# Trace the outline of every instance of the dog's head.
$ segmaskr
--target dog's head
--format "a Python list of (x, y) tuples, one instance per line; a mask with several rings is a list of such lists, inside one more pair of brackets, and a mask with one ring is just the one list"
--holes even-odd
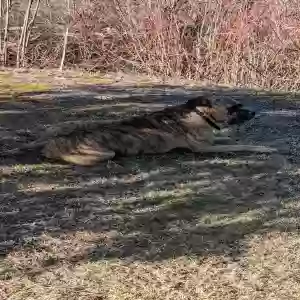
[(244, 108), (242, 104), (238, 103), (228, 107), (227, 110), (230, 117), (228, 121), (228, 124), (231, 125), (239, 125), (244, 123), (250, 120), (255, 117), (255, 112), (248, 109)]
[(236, 125), (240, 125), (250, 120), (255, 116), (255, 112), (245, 108), (241, 103), (234, 102), (233, 104), (227, 105), (220, 102), (213, 103), (207, 98), (203, 96), (198, 96), (187, 101), (185, 105), (187, 109), (194, 111), (207, 121), (211, 126), (217, 129), (221, 129), (219, 124)]

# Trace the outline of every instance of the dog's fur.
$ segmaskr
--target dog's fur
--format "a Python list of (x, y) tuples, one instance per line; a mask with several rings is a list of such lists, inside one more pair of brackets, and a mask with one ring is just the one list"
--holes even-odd
[(184, 104), (163, 109), (149, 114), (111, 123), (96, 123), (89, 126), (79, 126), (72, 131), (58, 134), (51, 138), (46, 138), (23, 147), (22, 152), (34, 148), (39, 150), (41, 155), (52, 160), (59, 160), (79, 165), (90, 166), (102, 161), (113, 159), (116, 155), (125, 156), (129, 155), (166, 153), (177, 148), (184, 148), (196, 152), (224, 152), (249, 151), (271, 153), (277, 150), (261, 146), (239, 145), (215, 145), (214, 130), (220, 130), (222, 126), (242, 123), (253, 118), (254, 113), (246, 109), (240, 104), (235, 104), (228, 107), (224, 105), (213, 105), (211, 101), (203, 96), (199, 96), (188, 101)]

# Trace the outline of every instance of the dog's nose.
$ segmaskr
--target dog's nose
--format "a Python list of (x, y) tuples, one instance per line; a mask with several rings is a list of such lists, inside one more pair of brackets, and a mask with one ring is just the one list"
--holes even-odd
[(240, 125), (248, 121), (255, 117), (255, 113), (256, 112), (245, 109), (242, 109), (233, 114), (231, 119), (228, 123), (232, 125), (234, 124), (239, 125)]
[(246, 119), (250, 120), (255, 117), (255, 112), (253, 111), (248, 111), (248, 117), (247, 115)]

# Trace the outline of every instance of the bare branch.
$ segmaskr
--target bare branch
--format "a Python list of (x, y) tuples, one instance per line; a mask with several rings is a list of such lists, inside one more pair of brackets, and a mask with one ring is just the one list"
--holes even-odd
[(67, 4), (67, 22), (65, 34), (63, 48), (63, 50), (60, 65), (59, 70), (62, 71), (63, 69), (64, 64), (65, 60), (66, 53), (68, 41), (68, 37), (70, 24), (71, 10), (71, 1), (73, 0), (65, 0), (67, 1), (66, 6)]

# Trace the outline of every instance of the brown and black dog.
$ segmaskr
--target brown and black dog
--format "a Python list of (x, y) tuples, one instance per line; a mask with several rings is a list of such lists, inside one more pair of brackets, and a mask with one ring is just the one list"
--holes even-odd
[(157, 154), (166, 153), (177, 148), (186, 149), (198, 153), (206, 153), (210, 152), (217, 153), (247, 151), (253, 152), (270, 153), (276, 152), (276, 149), (261, 146), (247, 145), (216, 145), (218, 140), (215, 136), (214, 130), (219, 130), (224, 126), (231, 126), (235, 124), (241, 124), (253, 118), (255, 113), (245, 108), (239, 102), (229, 106), (222, 104), (214, 104), (207, 97), (199, 96), (189, 100), (184, 104), (170, 107), (144, 115), (110, 123), (99, 122), (87, 125), (83, 124), (56, 134), (52, 138), (48, 136), (26, 145), (16, 151), (24, 153), (32, 149), (36, 149), (42, 157), (52, 160), (63, 161), (74, 164), (86, 166), (90, 166), (102, 161), (113, 159), (116, 155), (121, 156), (144, 154)]

